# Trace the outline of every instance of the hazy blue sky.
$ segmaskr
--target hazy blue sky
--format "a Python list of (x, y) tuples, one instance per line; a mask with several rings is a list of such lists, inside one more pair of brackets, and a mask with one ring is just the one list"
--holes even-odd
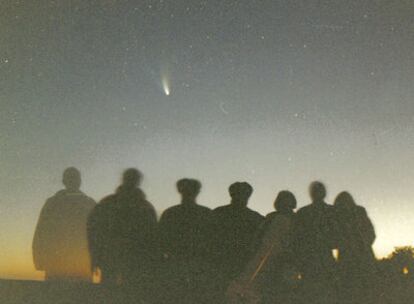
[[(397, 245), (414, 244), (414, 156), (414, 3), (410, 1), (224, 1), (220, 0), (200, 1), (7, 1), (2, 2), (0, 17), (0, 276), (34, 276), (30, 250), (34, 227), (44, 200), (61, 188), (60, 181), (63, 168), (75, 165), (83, 172), (83, 190), (97, 200), (114, 190), (123, 169), (134, 165), (145, 173), (143, 188), (159, 212), (178, 201), (173, 183), (180, 177), (195, 177), (203, 182), (203, 191), (199, 201), (211, 207), (228, 203), (227, 186), (234, 181), (246, 180), (255, 187), (250, 206), (264, 214), (270, 211), (277, 192), (286, 188), (294, 191), (301, 207), (308, 203), (307, 188), (310, 181), (319, 179), (327, 183), (330, 202), (340, 190), (348, 190), (366, 207), (376, 226), (378, 237), (375, 248), (378, 255), (384, 255)], [(164, 93), (167, 86), (171, 95)]]

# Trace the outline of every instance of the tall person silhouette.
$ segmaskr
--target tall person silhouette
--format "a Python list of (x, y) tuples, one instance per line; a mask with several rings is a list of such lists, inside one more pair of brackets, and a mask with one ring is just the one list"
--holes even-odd
[(80, 191), (81, 181), (81, 175), (78, 169), (71, 167), (64, 171), (62, 181), (66, 189), (58, 191), (55, 195), (48, 199), (42, 209), (36, 228), (32, 245), (35, 268), (41, 271), (45, 271), (45, 280), (77, 280), (92, 281), (92, 275), (88, 250), (87, 235), (87, 218), (90, 212), (95, 206), (95, 201)]
[(252, 186), (245, 182), (236, 182), (229, 187), (229, 193), (231, 197), (231, 202), (229, 205), (216, 208), (213, 212), (214, 228), (211, 236), (213, 240), (214, 258), (216, 265), (222, 272), (226, 284), (238, 277), (248, 262), (253, 256), (255, 252), (254, 243), (254, 239), (260, 226), (263, 222), (264, 218), (263, 216), (247, 207), (248, 201), (253, 191)]
[(198, 180), (192, 179), (181, 179), (176, 184), (178, 192), (181, 194), (181, 204), (171, 207), (164, 211), (160, 219), (159, 226), (159, 236), (161, 245), (160, 247), (165, 258), (188, 262), (195, 259), (202, 259), (206, 252), (207, 234), (207, 230), (210, 225), (212, 215), (212, 211), (208, 208), (197, 204), (197, 197), (201, 189), (201, 184)]
[(312, 200), (311, 204), (302, 208), (297, 212), (296, 225), (296, 246), (300, 270), (304, 281), (305, 290), (307, 293), (307, 298), (319, 303), (332, 303), (332, 297), (334, 293), (332, 284), (335, 267), (335, 261), (332, 250), (336, 248), (336, 239), (337, 235), (336, 231), (334, 207), (325, 203), (326, 193), (326, 187), (320, 182), (316, 181), (310, 184), (309, 191)]
[(115, 193), (104, 198), (94, 209), (88, 218), (88, 230), (89, 244), (92, 261), (92, 268), (101, 270), (101, 283), (115, 285), (120, 284), (124, 285), (133, 284), (150, 273), (155, 253), (155, 237), (157, 220), (155, 210), (151, 204), (147, 201), (144, 193), (139, 187), (142, 177), (141, 173), (137, 169), (131, 168), (124, 171), (122, 183)]
[(211, 303), (211, 292), (209, 270), (209, 266), (206, 261), (208, 258), (208, 230), (211, 226), (212, 212), (209, 208), (202, 206), (197, 203), (197, 198), (201, 189), (201, 184), (198, 180), (185, 178), (180, 180), (176, 184), (177, 190), (181, 196), (181, 204), (169, 208), (163, 212), (159, 222), (159, 230), (160, 248), (164, 258), (162, 277), (164, 292), (158, 295), (163, 297), (159, 302), (166, 303)]

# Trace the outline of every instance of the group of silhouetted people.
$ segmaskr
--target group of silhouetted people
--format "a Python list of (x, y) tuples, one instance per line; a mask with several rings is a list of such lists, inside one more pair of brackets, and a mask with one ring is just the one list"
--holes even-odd
[(37, 225), (33, 243), (33, 253), (36, 269), (44, 271), (48, 280), (62, 280), (75, 279), (91, 281), (93, 273), (99, 272), (102, 286), (120, 286), (140, 289), (155, 303), (274, 303), (280, 302), (317, 303), (334, 303), (348, 299), (350, 303), (354, 303), (349, 293), (360, 298), (366, 296), (375, 272), (375, 258), (372, 248), (375, 237), (374, 228), (364, 208), (358, 205), (347, 191), (337, 196), (333, 205), (326, 203), (326, 187), (320, 182), (312, 182), (309, 188), (312, 203), (295, 212), (297, 204), (294, 194), (288, 191), (280, 191), (274, 203), (275, 211), (265, 217), (248, 208), (248, 201), (253, 192), (252, 186), (245, 182), (237, 182), (229, 186), (230, 204), (212, 210), (197, 203), (197, 197), (201, 189), (201, 183), (194, 179), (182, 179), (177, 182), (177, 190), (181, 196), (181, 203), (164, 211), (158, 221), (155, 209), (139, 186), (143, 175), (136, 169), (127, 169), (123, 174), (122, 183), (114, 193), (101, 200), (98, 204), (80, 191), (81, 179), (80, 172), (72, 167), (65, 170), (63, 177), (65, 188), (49, 198), (43, 208)]

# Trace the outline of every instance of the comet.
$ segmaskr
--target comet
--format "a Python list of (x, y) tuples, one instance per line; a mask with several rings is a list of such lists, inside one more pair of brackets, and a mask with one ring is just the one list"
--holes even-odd
[(167, 77), (165, 75), (164, 78), (163, 76), (161, 80), (162, 86), (162, 88), (166, 96), (169, 96), (171, 92), (170, 87), (169, 81)]

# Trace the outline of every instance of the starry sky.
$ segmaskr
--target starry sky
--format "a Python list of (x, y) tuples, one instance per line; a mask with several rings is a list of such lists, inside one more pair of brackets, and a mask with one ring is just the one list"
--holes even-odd
[(264, 0), (260, 1), (211, 0), (207, 1), (144, 1), (111, 0), (91, 1), (19, 1), (5, 0), (0, 11), (0, 277), (39, 278), (32, 265), (31, 242), (38, 215), (45, 200), (61, 188), (61, 173), (65, 167), (76, 166), (82, 171), (84, 192), (98, 200), (115, 189), (123, 169), (132, 166), (140, 168), (145, 176), (143, 188), (159, 212), (179, 201), (174, 182), (181, 177), (196, 177), (204, 184), (199, 202), (211, 207), (228, 203), (227, 186), (234, 181), (248, 181), (255, 187), (250, 206), (264, 215), (271, 210), (277, 191), (288, 189), (296, 194), (300, 207), (308, 203), (307, 186), (314, 178), (327, 183), (329, 203), (341, 190), (349, 190), (360, 204), (366, 207), (377, 229), (376, 254), (383, 257), (398, 245), (414, 245), (414, 156), (414, 4), (411, 0), (371, 1)]

